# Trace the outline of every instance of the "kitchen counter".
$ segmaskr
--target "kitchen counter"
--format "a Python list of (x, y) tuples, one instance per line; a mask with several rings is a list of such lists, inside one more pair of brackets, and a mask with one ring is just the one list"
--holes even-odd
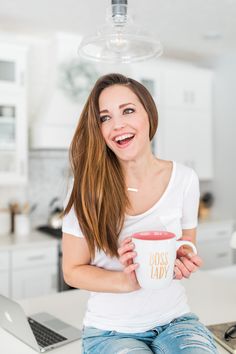
[[(203, 323), (208, 324), (231, 321), (236, 321), (236, 282), (232, 280), (228, 277), (224, 278), (222, 274), (233, 271), (232, 274), (236, 274), (236, 266), (229, 268), (221, 269), (219, 276), (217, 276), (217, 271), (202, 271), (193, 274), (191, 278), (182, 281), (187, 293), (191, 310), (197, 314)], [(37, 312), (46, 311), (79, 328), (82, 328), (82, 320), (86, 305), (88, 295), (88, 291), (78, 290), (73, 290), (65, 292), (33, 299), (24, 300), (20, 301), (24, 309), (27, 314), (32, 314)], [(0, 328), (1, 347), (4, 348), (4, 354), (33, 354), (36, 352)], [(81, 354), (81, 341), (76, 341), (51, 352), (58, 354)], [(218, 347), (220, 354), (227, 353), (222, 347)]]
[(11, 234), (0, 236), (0, 251), (3, 250), (7, 250), (37, 246), (38, 243), (42, 246), (54, 243), (58, 245), (60, 241), (50, 236), (45, 234), (38, 231), (33, 230), (28, 236), (23, 236), (17, 237), (16, 235), (12, 234)]

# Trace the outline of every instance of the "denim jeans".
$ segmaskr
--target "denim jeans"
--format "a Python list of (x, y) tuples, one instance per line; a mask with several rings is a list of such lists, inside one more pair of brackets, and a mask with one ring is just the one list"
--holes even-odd
[(189, 313), (171, 321), (168, 325), (158, 326), (145, 332), (139, 333), (124, 333), (97, 329), (93, 327), (85, 327), (83, 330), (83, 343), (82, 341), (83, 354), (126, 354), (130, 353), (135, 354), (146, 354), (150, 353), (167, 354), (205, 354), (209, 353), (214, 354), (218, 353), (212, 336), (208, 329), (200, 322), (195, 314)]

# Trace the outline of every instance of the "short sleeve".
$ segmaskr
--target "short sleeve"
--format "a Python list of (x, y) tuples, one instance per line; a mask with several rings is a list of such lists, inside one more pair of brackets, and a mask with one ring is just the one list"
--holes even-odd
[(199, 199), (200, 195), (199, 184), (199, 180), (197, 175), (193, 169), (189, 179), (189, 183), (188, 183), (184, 192), (183, 201), (182, 225), (182, 229), (191, 229), (197, 227), (198, 221), (198, 217)]
[[(84, 237), (77, 218), (73, 205), (68, 214), (67, 214), (63, 217), (62, 228), (62, 232), (70, 234), (74, 236), (81, 237), (81, 238)], [(68, 203), (71, 192), (71, 188), (68, 192), (64, 202), (64, 207)]]

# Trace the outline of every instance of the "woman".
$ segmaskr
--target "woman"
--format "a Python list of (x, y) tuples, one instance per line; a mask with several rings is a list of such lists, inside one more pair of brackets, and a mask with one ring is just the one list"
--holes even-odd
[(92, 291), (84, 320), (83, 349), (85, 354), (158, 353), (193, 353), (197, 354), (216, 353), (216, 348), (209, 332), (189, 310), (184, 290), (179, 281), (183, 277), (187, 278), (201, 266), (201, 258), (183, 247), (179, 250), (175, 266), (175, 279), (168, 288), (161, 290), (142, 289), (136, 279), (135, 270), (139, 265), (134, 263), (135, 251), (130, 237), (133, 233), (148, 230), (167, 230), (175, 233), (177, 237), (195, 242), (199, 193), (198, 178), (193, 170), (175, 162), (158, 159), (152, 153), (150, 143), (157, 129), (158, 117), (156, 106), (151, 96), (145, 87), (136, 81), (118, 74), (111, 74), (100, 78), (96, 83), (85, 105), (71, 145), (71, 161), (74, 178), (73, 186), (64, 212), (63, 229), (63, 269), (65, 281), (71, 286)]

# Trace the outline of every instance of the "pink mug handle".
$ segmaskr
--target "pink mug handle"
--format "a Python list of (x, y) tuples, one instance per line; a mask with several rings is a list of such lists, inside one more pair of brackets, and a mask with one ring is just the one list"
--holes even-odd
[(195, 254), (197, 254), (197, 250), (195, 246), (192, 242), (183, 240), (179, 240), (179, 242), (177, 239), (176, 246), (176, 252), (181, 246), (186, 245), (190, 246)]

